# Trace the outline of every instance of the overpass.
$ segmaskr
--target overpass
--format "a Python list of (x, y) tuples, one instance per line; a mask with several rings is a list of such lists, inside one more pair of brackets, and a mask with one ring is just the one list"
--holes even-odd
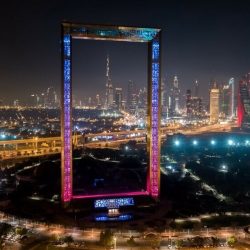
[[(38, 156), (42, 156), (46, 155), (57, 154), (61, 152), (61, 137), (59, 136), (57, 137), (35, 137), (27, 139), (11, 140), (6, 140), (0, 141), (0, 160), (3, 160), (33, 157)], [(146, 129), (142, 130), (130, 130), (109, 132), (93, 133), (82, 135), (73, 135), (73, 145), (77, 148), (83, 147), (96, 148), (107, 147), (118, 148), (120, 144), (125, 143), (131, 140), (135, 140), (138, 142), (146, 142)], [(172, 134), (177, 132), (190, 135), (195, 134), (199, 134), (208, 132), (229, 131), (231, 130), (231, 125), (226, 124), (217, 124), (215, 125), (205, 126), (193, 129), (178, 129), (175, 127), (170, 128), (168, 127), (161, 127), (161, 133), (163, 139), (168, 134)]]

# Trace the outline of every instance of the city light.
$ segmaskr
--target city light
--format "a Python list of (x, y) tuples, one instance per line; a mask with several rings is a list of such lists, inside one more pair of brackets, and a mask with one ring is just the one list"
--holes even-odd
[(180, 145), (180, 141), (179, 140), (175, 140), (174, 142), (175, 146), (179, 146)]
[(6, 137), (6, 135), (5, 134), (1, 134), (1, 139), (5, 139)]
[(197, 146), (195, 145), (198, 145), (198, 141), (197, 140), (193, 140), (192, 144), (193, 142), (193, 145)]
[(211, 145), (215, 145), (216, 143), (216, 141), (215, 140), (211, 140)]
[(228, 172), (228, 166), (226, 164), (222, 164), (224, 165), (221, 165), (220, 170), (222, 172)]

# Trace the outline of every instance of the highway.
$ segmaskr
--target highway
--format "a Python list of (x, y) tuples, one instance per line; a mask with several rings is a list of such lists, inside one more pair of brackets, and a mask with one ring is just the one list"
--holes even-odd
[[(48, 155), (57, 154), (61, 152), (61, 137), (44, 137), (46, 138), (33, 137), (33, 138), (17, 140), (4, 140), (0, 141), (0, 160), (20, 159), (25, 158)], [(146, 142), (146, 130), (137, 130), (129, 131), (125, 131), (105, 132), (93, 134), (93, 133), (82, 135), (74, 135), (72, 138), (74, 147), (81, 147), (98, 148), (105, 147), (118, 148), (120, 144), (125, 143), (131, 140), (135, 140), (138, 142)], [(231, 124), (216, 124), (214, 125), (205, 126), (192, 129), (176, 129), (176, 127), (161, 127), (161, 135), (162, 139), (166, 138), (167, 134), (180, 133), (188, 135), (195, 135), (210, 132), (223, 132), (231, 130)]]

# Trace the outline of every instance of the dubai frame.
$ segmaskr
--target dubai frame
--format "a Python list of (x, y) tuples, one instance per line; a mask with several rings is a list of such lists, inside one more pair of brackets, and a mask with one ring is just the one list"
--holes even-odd
[[(160, 192), (160, 130), (160, 121), (161, 111), (160, 107), (161, 87), (161, 30), (154, 28), (143, 28), (116, 26), (94, 25), (66, 22), (63, 22), (61, 28), (62, 34), (61, 43), (62, 67), (61, 108), (61, 138), (62, 142), (61, 159), (61, 199), (63, 204), (68, 203), (74, 199), (102, 197), (128, 196), (141, 195), (149, 195), (158, 200)], [(121, 42), (144, 42), (148, 44), (148, 84), (147, 137), (147, 148), (149, 156), (149, 164), (147, 180), (147, 186), (144, 191), (140, 192), (113, 193), (89, 195), (73, 195), (72, 151), (72, 39), (107, 40)]]

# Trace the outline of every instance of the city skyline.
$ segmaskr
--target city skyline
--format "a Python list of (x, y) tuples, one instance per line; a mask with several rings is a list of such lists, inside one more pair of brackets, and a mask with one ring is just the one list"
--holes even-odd
[[(182, 94), (198, 79), (201, 87), (199, 92), (208, 99), (207, 87), (212, 80), (220, 82), (227, 82), (229, 78), (234, 77), (237, 83), (242, 75), (249, 71), (249, 60), (245, 54), (249, 47), (250, 35), (248, 29), (248, 16), (249, 8), (248, 3), (231, 1), (211, 1), (204, 3), (197, 1), (166, 3), (158, 1), (154, 4), (148, 1), (124, 2), (121, 9), (113, 0), (102, 3), (95, 1), (83, 3), (77, 1), (73, 5), (65, 1), (56, 1), (50, 2), (39, 1), (35, 3), (31, 1), (22, 4), (18, 3), (11, 5), (4, 3), (4, 13), (1, 17), (4, 23), (8, 20), (8, 25), (4, 25), (2, 31), (3, 37), (0, 42), (3, 59), (0, 75), (1, 99), (17, 99), (26, 99), (26, 93), (23, 89), (28, 89), (32, 92), (43, 90), (43, 86), (54, 86), (59, 92), (60, 86), (60, 37), (58, 27), (62, 19), (73, 20), (77, 19), (82, 22), (97, 23), (104, 23), (131, 24), (141, 26), (152, 26), (156, 25), (162, 27), (163, 33), (163, 63), (162, 72), (167, 82), (172, 81), (173, 76), (177, 75), (180, 82)], [(87, 50), (92, 52), (93, 62), (103, 60), (102, 66), (90, 70), (85, 82), (89, 85), (100, 87), (97, 83), (103, 84), (105, 80), (105, 57), (108, 52), (112, 58), (113, 66), (112, 78), (116, 84), (132, 80), (140, 85), (144, 83), (143, 66), (135, 60), (129, 60), (129, 56), (134, 53), (126, 49), (126, 53), (120, 49), (118, 45), (113, 48), (113, 44), (107, 45), (108, 49), (102, 49), (105, 47), (102, 42), (94, 44), (92, 49), (84, 45), (85, 41), (79, 41), (79, 52), (84, 59)], [(133, 45), (137, 58), (143, 58), (146, 52), (141, 44)], [(74, 73), (77, 79), (81, 69)], [(131, 66), (130, 72), (123, 65)], [(15, 18), (9, 19), (11, 12)], [(122, 57), (124, 64), (119, 66)], [(121, 46), (133, 46), (125, 43)], [(100, 55), (98, 51), (102, 51), (103, 56)], [(12, 25), (16, 29), (9, 29)], [(98, 80), (93, 77), (99, 75)], [(145, 10), (143, 12), (137, 11), (141, 9)], [(88, 64), (92, 61), (88, 58)], [(14, 91), (11, 86), (15, 86)]]

